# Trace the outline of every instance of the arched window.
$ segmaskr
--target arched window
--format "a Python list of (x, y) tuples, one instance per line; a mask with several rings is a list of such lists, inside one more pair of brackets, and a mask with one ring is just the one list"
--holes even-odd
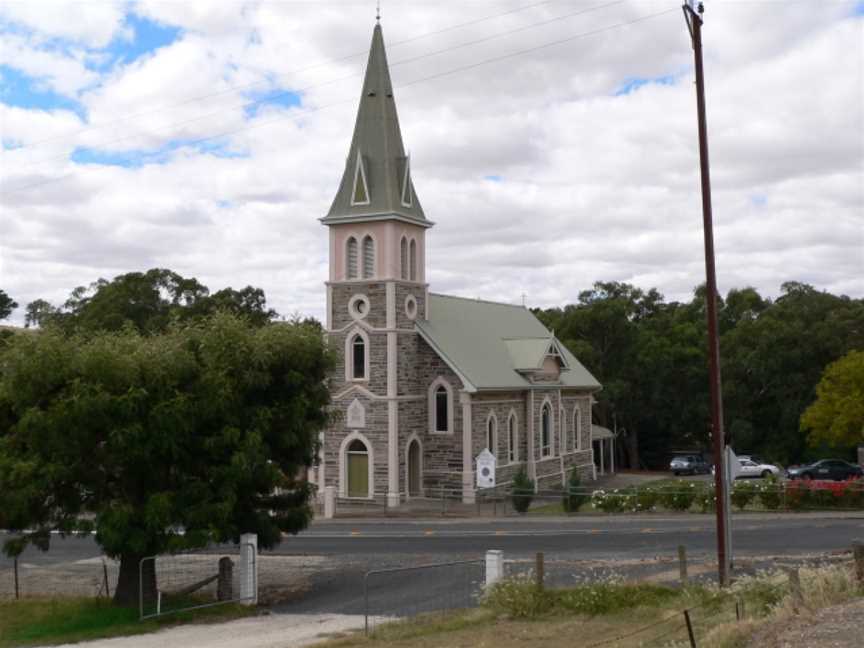
[(435, 432), (449, 432), (448, 417), (449, 395), (445, 387), (442, 385), (435, 390)]
[(401, 272), (400, 273), (402, 279), (407, 281), (409, 277), (408, 264), (408, 244), (407, 240), (404, 236), (401, 240), (400, 251)]
[(508, 459), (509, 463), (514, 463), (518, 461), (518, 443), (517, 418), (515, 412), (511, 412), (508, 418)]
[(549, 403), (545, 403), (541, 411), (541, 457), (547, 457), (552, 456), (553, 452), (552, 441), (552, 411)]
[(367, 235), (363, 240), (363, 278), (370, 278), (374, 276), (375, 255), (373, 239)]
[(370, 497), (371, 454), (366, 444), (361, 439), (357, 438), (350, 442), (345, 451), (344, 468), (340, 468), (340, 479), (342, 483), (341, 489), (344, 489), (343, 496), (354, 497)]
[(497, 459), (497, 420), (493, 412), (490, 415), (487, 421), (486, 442), (486, 447)]
[(356, 279), (357, 277), (358, 246), (356, 238), (352, 236), (347, 240), (346, 247), (346, 275), (347, 279)]
[(417, 270), (416, 247), (416, 242), (413, 238), (410, 243), (409, 263), (410, 273), (410, 281), (416, 281), (417, 277)]
[(366, 347), (365, 340), (358, 334), (354, 336), (351, 345), (351, 378), (361, 380), (366, 378)]
[(573, 417), (573, 450), (581, 450), (581, 411), (578, 405), (575, 407)]

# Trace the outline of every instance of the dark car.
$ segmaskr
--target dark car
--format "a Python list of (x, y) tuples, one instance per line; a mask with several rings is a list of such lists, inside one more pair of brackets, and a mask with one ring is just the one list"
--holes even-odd
[(677, 476), (681, 474), (709, 474), (710, 468), (701, 456), (695, 455), (680, 455), (673, 458), (670, 463), (670, 470)]
[(794, 467), (787, 468), (787, 478), (792, 479), (814, 479), (842, 481), (852, 478), (861, 478), (864, 474), (861, 467), (842, 460), (830, 459), (825, 459), (810, 464)]

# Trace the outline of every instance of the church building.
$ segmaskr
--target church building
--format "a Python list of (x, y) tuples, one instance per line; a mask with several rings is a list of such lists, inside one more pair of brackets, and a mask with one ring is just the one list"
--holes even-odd
[(495, 488), (506, 490), (519, 469), (524, 468), (540, 489), (563, 485), (574, 465), (583, 479), (591, 479), (595, 470), (591, 439), (593, 395), (601, 385), (526, 307), (432, 293), (426, 278), (426, 240), (434, 223), (427, 218), (413, 184), (411, 161), (404, 150), (380, 24), (375, 25), (353, 136), (341, 182), (330, 210), (321, 222), (329, 228), (329, 280), (326, 284), (326, 335), (339, 360), (330, 381), (334, 422), (323, 433), (320, 463), (311, 475), (321, 490), (332, 485), (339, 498), (374, 499), (393, 507), (417, 497), (455, 496), (472, 503), (476, 495), (475, 458), (486, 449), (495, 457)]

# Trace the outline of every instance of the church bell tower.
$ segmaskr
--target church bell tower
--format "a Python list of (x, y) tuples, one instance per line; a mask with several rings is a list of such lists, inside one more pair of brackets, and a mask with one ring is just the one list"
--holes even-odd
[(335, 485), (341, 498), (386, 498), (387, 506), (396, 506), (407, 489), (400, 460), (405, 440), (400, 438), (400, 400), (416, 390), (404, 358), (400, 364), (400, 349), (411, 349), (415, 319), (427, 317), (428, 291), (425, 274), (425, 232), (433, 223), (427, 220), (413, 186), (410, 161), (404, 150), (380, 24), (375, 25), (354, 131), (339, 188), (327, 215), (320, 221), (329, 228), (329, 271), (326, 326), (330, 345), (340, 359), (331, 383), (331, 393), (341, 424), (325, 432), (323, 465), (318, 470), (319, 487)]

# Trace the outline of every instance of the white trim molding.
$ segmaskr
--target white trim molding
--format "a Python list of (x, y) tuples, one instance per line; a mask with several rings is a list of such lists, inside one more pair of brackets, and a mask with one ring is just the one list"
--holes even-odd
[[(540, 461), (555, 457), (555, 416), (551, 398), (547, 395), (541, 403), (539, 410), (540, 434), (539, 433)], [(543, 411), (548, 406), (549, 416), (549, 432), (550, 436), (548, 448), (549, 452), (546, 452), (543, 444)]]
[[(430, 385), (427, 391), (428, 405), (428, 419), (429, 433), (438, 435), (447, 434), (454, 435), (454, 393), (453, 386), (442, 376), (438, 376)], [(438, 431), (436, 393), (440, 386), (444, 387), (447, 393), (447, 431), (439, 430)]]
[[(519, 422), (518, 415), (515, 408), (511, 408), (507, 417), (507, 453), (508, 464), (515, 464), (519, 462)], [(511, 435), (511, 421), (513, 425), (512, 436)]]
[[(499, 434), (498, 436), (498, 421), (494, 410), (490, 410), (487, 416), (484, 429), (484, 438), (487, 448), (498, 461)], [(492, 445), (494, 447), (489, 447), (489, 441), (490, 423), (492, 424), (492, 428), (491, 428), (493, 440)]]
[(339, 497), (348, 498), (347, 450), (351, 442), (359, 439), (366, 446), (368, 458), (368, 495), (364, 498), (356, 498), (352, 497), (352, 499), (370, 499), (374, 497), (375, 488), (374, 481), (374, 448), (368, 438), (363, 434), (355, 430), (351, 432), (345, 437), (340, 445), (339, 454), (339, 483), (338, 487)]
[[(365, 167), (362, 160), (362, 152), (358, 150), (356, 159), (354, 179), (352, 186), (351, 199), (351, 206), (364, 205), (369, 205), (371, 201), (368, 185), (365, 172)], [(365, 201), (355, 201), (358, 177), (358, 176), (362, 179), (363, 187), (363, 192), (365, 197)]]

